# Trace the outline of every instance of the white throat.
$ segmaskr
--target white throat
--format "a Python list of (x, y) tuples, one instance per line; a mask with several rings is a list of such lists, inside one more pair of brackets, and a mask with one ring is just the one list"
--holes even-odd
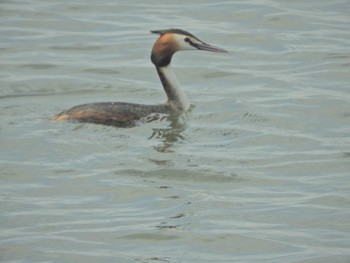
[(185, 94), (182, 90), (174, 72), (170, 64), (164, 67), (156, 67), (163, 86), (168, 98), (167, 104), (172, 108), (177, 111), (180, 111), (185, 112), (189, 110), (190, 106), (190, 104)]

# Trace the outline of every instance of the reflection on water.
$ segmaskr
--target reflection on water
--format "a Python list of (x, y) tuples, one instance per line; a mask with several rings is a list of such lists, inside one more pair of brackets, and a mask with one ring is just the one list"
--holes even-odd
[(182, 141), (186, 138), (184, 134), (186, 127), (186, 120), (184, 116), (170, 116), (167, 118), (170, 123), (167, 128), (152, 128), (152, 131), (153, 129), (151, 136), (147, 139), (151, 139), (155, 138), (161, 141), (162, 142), (158, 145), (153, 148), (157, 151), (165, 153), (168, 152), (172, 152), (172, 146), (177, 142)]

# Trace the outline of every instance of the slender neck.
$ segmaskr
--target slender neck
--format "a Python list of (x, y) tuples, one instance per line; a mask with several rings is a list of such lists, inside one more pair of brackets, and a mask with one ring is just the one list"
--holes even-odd
[(173, 70), (170, 64), (167, 65), (162, 67), (156, 66), (157, 71), (160, 79), (162, 83), (164, 89), (167, 95), (168, 100), (167, 103), (171, 108), (177, 111), (180, 111), (185, 112), (189, 110), (190, 106), (190, 104), (185, 94), (180, 87), (179, 83)]

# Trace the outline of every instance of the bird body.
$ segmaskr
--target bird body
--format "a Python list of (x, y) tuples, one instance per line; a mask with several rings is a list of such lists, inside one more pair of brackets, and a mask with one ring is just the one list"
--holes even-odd
[(226, 50), (207, 44), (194, 36), (190, 33), (179, 29), (169, 29), (165, 30), (156, 30), (150, 32), (161, 35), (152, 47), (151, 60), (155, 66), (164, 89), (167, 96), (167, 101), (162, 104), (152, 105), (138, 104), (122, 102), (108, 102), (90, 103), (76, 106), (52, 117), (53, 120), (71, 120), (75, 121), (108, 125), (119, 127), (131, 127), (143, 122), (147, 122), (155, 120), (161, 115), (180, 114), (189, 110), (190, 104), (185, 94), (180, 87), (175, 74), (171, 66), (171, 60), (174, 53), (178, 51), (189, 50), (203, 50), (222, 53), (227, 52)]

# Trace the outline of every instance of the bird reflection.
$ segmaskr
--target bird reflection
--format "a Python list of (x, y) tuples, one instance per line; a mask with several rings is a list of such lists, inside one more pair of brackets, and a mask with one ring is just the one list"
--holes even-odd
[(182, 117), (177, 117), (173, 116), (168, 118), (170, 122), (169, 126), (165, 128), (153, 128), (152, 135), (148, 138), (151, 139), (160, 139), (161, 141), (160, 145), (155, 146), (155, 150), (162, 153), (167, 152), (172, 152), (171, 148), (174, 144), (175, 143), (179, 141), (183, 141), (187, 138), (184, 134), (184, 132), (186, 128), (186, 120)]

